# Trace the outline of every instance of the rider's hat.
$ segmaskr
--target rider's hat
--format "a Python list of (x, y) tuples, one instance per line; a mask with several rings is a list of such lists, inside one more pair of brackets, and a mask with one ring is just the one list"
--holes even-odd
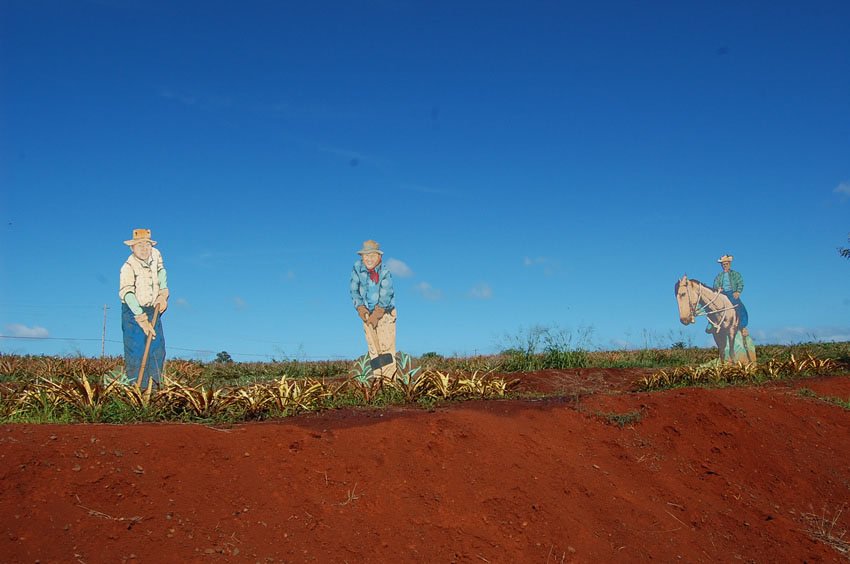
[(727, 262), (730, 263), (732, 262), (734, 257), (731, 255), (726, 255), (726, 254), (722, 256), (716, 261), (719, 263), (723, 263)]

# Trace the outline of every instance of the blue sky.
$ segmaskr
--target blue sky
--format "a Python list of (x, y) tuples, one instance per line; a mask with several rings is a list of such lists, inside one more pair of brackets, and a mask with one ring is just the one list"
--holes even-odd
[(747, 284), (743, 296), (757, 343), (850, 338), (850, 262), (837, 255), (850, 229), (850, 2), (454, 2), (374, 0), (355, 2), (197, 2), (0, 0), (0, 335), (0, 352), (99, 355), (104, 303), (108, 305), (106, 353), (122, 352), (117, 277), (133, 227), (150, 227), (167, 266), (172, 297), (164, 322), (169, 356), (208, 359), (224, 349), (240, 360), (355, 357), (366, 347), (348, 292), (348, 277), (362, 240), (377, 239), (395, 271), (399, 348), (414, 353), (469, 354), (495, 352), (533, 325), (555, 326), (576, 336), (590, 332), (592, 348), (666, 346), (678, 340), (708, 345), (703, 324), (681, 326), (672, 287), (682, 274), (711, 282), (720, 254), (731, 253)]

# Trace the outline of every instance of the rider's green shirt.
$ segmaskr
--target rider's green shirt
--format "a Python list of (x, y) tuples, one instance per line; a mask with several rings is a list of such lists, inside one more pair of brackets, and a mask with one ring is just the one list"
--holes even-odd
[[(731, 291), (741, 293), (744, 287), (744, 284), (742, 275), (736, 271), (730, 270), (728, 274), (729, 276), (729, 282), (731, 287)], [(715, 290), (719, 289), (723, 289), (723, 277), (726, 272), (721, 272), (716, 276), (713, 286)]]

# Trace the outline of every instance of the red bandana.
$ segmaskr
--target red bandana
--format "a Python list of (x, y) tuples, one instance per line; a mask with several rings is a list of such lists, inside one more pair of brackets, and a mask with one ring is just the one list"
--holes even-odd
[(376, 284), (379, 282), (379, 276), (377, 272), (377, 268), (380, 266), (381, 262), (379, 261), (377, 265), (376, 263), (375, 269), (367, 269), (371, 281)]
[(375, 270), (369, 270), (367, 267), (367, 270), (369, 274), (370, 279), (372, 282), (377, 284), (379, 280), (379, 276), (377, 272), (377, 265)]

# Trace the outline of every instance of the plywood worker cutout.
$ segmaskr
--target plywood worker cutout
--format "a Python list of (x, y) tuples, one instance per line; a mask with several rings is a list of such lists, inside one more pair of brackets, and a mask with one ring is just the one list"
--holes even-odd
[(124, 348), (125, 370), (129, 380), (144, 389), (153, 384), (159, 385), (165, 358), (165, 341), (162, 325), (162, 314), (167, 310), (169, 293), (166, 272), (161, 254), (156, 248), (149, 229), (134, 229), (132, 239), (123, 242), (132, 248), (132, 252), (120, 269), (119, 296), (122, 302), (122, 325)]
[[(748, 314), (746, 309), (740, 298), (741, 293), (743, 292), (744, 282), (742, 275), (738, 272), (731, 269), (731, 265), (734, 257), (728, 254), (720, 257), (717, 261), (721, 266), (721, 272), (715, 277), (713, 285), (714, 290), (723, 292), (735, 307), (738, 314), (738, 330), (743, 336), (747, 336)], [(716, 332), (716, 328), (710, 322), (705, 332), (710, 334)]]
[(374, 375), (385, 380), (390, 379), (395, 375), (396, 330), (397, 312), (395, 306), (394, 292), (392, 276), (389, 270), (382, 262), (382, 253), (379, 244), (373, 240), (366, 240), (358, 252), (361, 258), (354, 263), (350, 281), (350, 294), (355, 308), (363, 324), (371, 365)]
[[(733, 344), (733, 350), (728, 353), (731, 358), (745, 362), (755, 361), (754, 345), (749, 337), (748, 324), (748, 312), (740, 298), (744, 288), (744, 281), (742, 275), (731, 268), (734, 257), (728, 253), (716, 260), (721, 266), (721, 271), (715, 278), (713, 286), (716, 291), (721, 291), (730, 301), (735, 308), (738, 318), (737, 332), (740, 337), (740, 343), (737, 338)], [(717, 330), (709, 324), (706, 333), (713, 333)]]
[(696, 280), (689, 280), (685, 275), (675, 286), (681, 322), (687, 324), (695, 323), (696, 317), (705, 315), (708, 321), (706, 333), (712, 334), (719, 351), (719, 361), (724, 362), (735, 362), (752, 363), (756, 362), (756, 354), (753, 341), (749, 336), (747, 311), (740, 299), (744, 284), (741, 274), (730, 269), (733, 257), (727, 254), (720, 257), (717, 261), (721, 266), (722, 271), (716, 276), (712, 288)]

